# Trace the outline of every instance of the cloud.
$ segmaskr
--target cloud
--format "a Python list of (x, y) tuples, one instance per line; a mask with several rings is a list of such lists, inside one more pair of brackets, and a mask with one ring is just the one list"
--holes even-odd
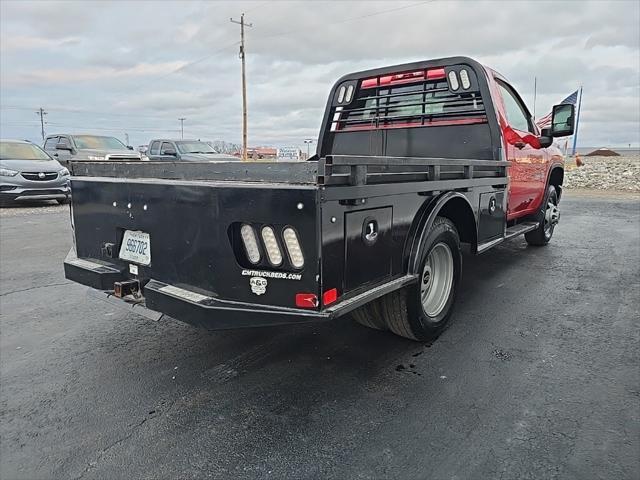
[(52, 50), (60, 47), (76, 45), (81, 43), (81, 39), (77, 37), (50, 38), (25, 35), (12, 35), (4, 38), (0, 44), (0, 51), (5, 53), (13, 51), (35, 49), (47, 49)]
[(239, 142), (241, 130), (240, 63), (238, 57), (239, 26), (228, 21), (245, 9), (251, 28), (247, 28), (247, 62), (250, 142), (264, 144), (294, 144), (318, 133), (329, 89), (339, 77), (349, 72), (429, 58), (457, 55), (473, 56), (508, 77), (532, 109), (534, 77), (538, 84), (536, 110), (539, 116), (582, 85), (584, 89), (582, 144), (597, 145), (637, 138), (638, 127), (640, 68), (640, 2), (599, 2), (523, 1), (515, 2), (413, 1), (328, 2), (91, 2), (0, 2), (0, 83), (0, 104), (22, 108), (2, 110), (3, 135), (37, 139), (38, 129), (16, 124), (33, 124), (33, 107), (49, 107), (49, 121), (64, 125), (137, 130), (129, 135), (136, 144), (146, 143), (156, 129), (176, 129), (178, 117), (186, 116), (185, 131), (190, 136)]
[(95, 81), (102, 81), (116, 79), (143, 77), (163, 74), (184, 66), (186, 62), (182, 61), (176, 61), (167, 63), (153, 64), (143, 63), (127, 68), (120, 69), (112, 67), (92, 67), (65, 69), (64, 68), (46, 69), (37, 69), (20, 73), (7, 75), (4, 80), (8, 85), (17, 84), (49, 85), (57, 83), (75, 83)]

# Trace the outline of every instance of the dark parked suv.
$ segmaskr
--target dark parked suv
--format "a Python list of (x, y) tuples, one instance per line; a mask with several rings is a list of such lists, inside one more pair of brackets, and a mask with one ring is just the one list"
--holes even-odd
[(141, 154), (124, 145), (121, 141), (114, 137), (91, 135), (80, 135), (58, 134), (47, 136), (44, 145), (44, 150), (57, 160), (64, 165), (68, 165), (69, 161), (75, 160), (94, 161), (141, 161)]
[(149, 147), (146, 153), (150, 161), (192, 161), (196, 162), (209, 161), (229, 161), (238, 160), (238, 158), (229, 155), (217, 153), (209, 144), (198, 140), (184, 140), (156, 139), (149, 142)]

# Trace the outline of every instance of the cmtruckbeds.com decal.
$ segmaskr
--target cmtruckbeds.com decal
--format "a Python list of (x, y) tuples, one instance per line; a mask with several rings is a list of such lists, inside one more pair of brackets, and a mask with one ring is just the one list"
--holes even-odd
[(303, 274), (297, 273), (278, 272), (268, 271), (264, 271), (250, 270), (244, 269), (242, 271), (242, 275), (245, 276), (260, 277), (280, 279), (291, 280), (301, 280)]

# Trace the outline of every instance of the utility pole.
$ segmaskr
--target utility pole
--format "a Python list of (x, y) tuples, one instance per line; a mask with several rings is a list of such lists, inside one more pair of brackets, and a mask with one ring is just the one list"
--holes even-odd
[(247, 109), (246, 86), (245, 59), (245, 39), (244, 30), (245, 26), (252, 27), (252, 24), (245, 23), (244, 18), (244, 12), (241, 15), (240, 21), (236, 21), (231, 17), (230, 22), (241, 25), (241, 41), (239, 55), (240, 60), (241, 58), (242, 72), (242, 91), (243, 113), (242, 112), (243, 130), (242, 136), (243, 138), (243, 145), (242, 160), (247, 162), (247, 151), (248, 147), (247, 142)]
[(126, 146), (130, 146), (130, 141), (129, 136), (127, 132), (125, 132), (125, 140)]
[(307, 146), (307, 160), (310, 156), (310, 145), (315, 142), (314, 141), (313, 139), (305, 139), (304, 142)]
[(34, 112), (40, 117), (41, 125), (41, 132), (42, 140), (44, 143), (45, 138), (44, 125), (44, 115), (48, 115), (48, 112), (45, 112), (43, 108), (41, 106), (38, 111)]
[(184, 117), (182, 117), (178, 119), (181, 123), (181, 139), (184, 139), (184, 121), (187, 119)]

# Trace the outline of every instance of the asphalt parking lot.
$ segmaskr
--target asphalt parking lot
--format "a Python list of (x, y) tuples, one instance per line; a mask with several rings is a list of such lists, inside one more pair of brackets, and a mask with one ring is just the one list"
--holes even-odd
[(62, 261), (71, 244), (67, 206), (5, 210), (0, 214), (1, 402), (0, 476), (4, 479), (67, 478), (267, 478), (592, 479), (632, 479), (640, 477), (640, 371), (639, 367), (640, 249), (640, 201), (619, 197), (566, 196), (562, 203), (562, 220), (550, 247), (531, 248), (520, 238), (478, 257), (466, 257), (454, 324), (432, 345), (415, 343), (344, 320), (313, 326), (206, 332), (167, 319), (154, 322), (86, 296), (86, 289), (63, 279)]

